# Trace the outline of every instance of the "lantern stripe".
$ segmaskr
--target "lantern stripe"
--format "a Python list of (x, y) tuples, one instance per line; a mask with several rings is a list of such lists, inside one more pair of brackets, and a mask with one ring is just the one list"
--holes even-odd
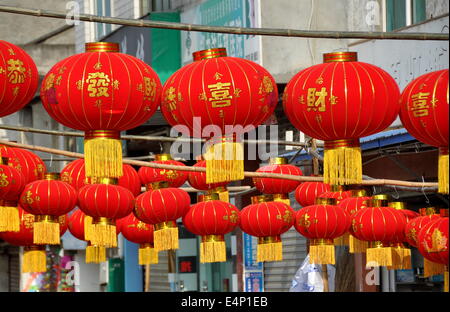
[[(90, 122), (90, 117), (89, 119), (86, 113), (86, 109), (90, 109), (86, 107), (84, 94), (85, 88), (84, 89), (87, 68), (88, 64), (91, 65), (90, 63), (90, 59), (94, 56), (95, 53), (88, 53), (87, 55), (82, 58), (86, 59), (84, 63), (82, 78), (82, 84), (83, 86), (81, 90), (81, 95), (82, 93), (81, 100), (81, 106), (84, 117), (84, 120), (87, 122), (88, 128), (92, 129), (94, 128), (93, 127)], [(103, 130), (101, 129), (94, 129), (95, 130)]]
[[(448, 72), (444, 71), (440, 72), (442, 73), (436, 72), (435, 75), (439, 77), (436, 78), (432, 77), (435, 81), (433, 89), (433, 100), (437, 99), (436, 98), (436, 95), (437, 87), (441, 80), (441, 79), (444, 75), (448, 75)], [(448, 141), (449, 138), (444, 136), (442, 132), (440, 127), (435, 126), (435, 128), (438, 134), (441, 139), (440, 141)], [(434, 111), (430, 114), (433, 116), (434, 124), (434, 125), (438, 125), (439, 123), (437, 119), (436, 120), (437, 115)], [(448, 88), (447, 86), (447, 105), (448, 103)], [(433, 137), (433, 135), (428, 134), (428, 136)], [(427, 128), (425, 127), (424, 131), (427, 131)]]
[[(190, 65), (194, 68), (190, 71), (190, 75), (188, 79), (188, 84), (187, 89), (189, 102), (192, 103), (191, 91), (192, 79), (197, 69), (203, 69), (199, 66), (203, 65), (205, 65), (205, 63), (199, 62), (194, 62), (194, 63)], [(193, 128), (194, 126), (194, 122), (195, 121), (184, 118), (183, 110), (179, 109), (179, 112), (182, 117), (183, 115), (183, 119), (186, 123), (186, 124), (189, 128)], [(193, 106), (189, 105), (190, 111), (192, 117), (193, 117), (199, 114), (194, 112), (192, 107)], [(183, 74), (181, 79), (179, 79), (179, 82), (184, 81), (183, 78), (185, 74), (189, 74), (189, 71), (185, 70), (187, 71), (183, 71)], [(203, 78), (202, 76), (202, 91), (205, 92), (204, 87), (205, 89)], [(203, 124), (204, 121), (201, 121), (200, 125), (204, 125)], [(201, 131), (203, 131), (202, 127), (200, 127)], [(207, 110), (207, 111), (209, 115), (209, 111)], [(199, 135), (202, 136), (202, 134)]]
[[(121, 57), (118, 57), (117, 54), (112, 54), (116, 59), (121, 61), (125, 68), (128, 76), (128, 82), (130, 86), (134, 86), (131, 79), (129, 64), (134, 64), (138, 72), (141, 74), (140, 77), (143, 77), (143, 74), (140, 69), (137, 65), (135, 59), (126, 54), (121, 54)], [(123, 113), (121, 116), (116, 122), (112, 128), (120, 128), (118, 127), (127, 128), (132, 127), (133, 123), (137, 122), (140, 111), (136, 109), (136, 112), (133, 117), (129, 119), (129, 121), (122, 124), (121, 123), (125, 115)], [(128, 93), (128, 98), (125, 107), (129, 107), (132, 92)], [(110, 120), (105, 128), (109, 129), (109, 125), (112, 118), (112, 110), (111, 108)], [(114, 81), (113, 76), (113, 72), (112, 69), (110, 73), (111, 75), (111, 81)], [(110, 57), (111, 53), (105, 53), (108, 58)], [(124, 61), (123, 57), (129, 60), (129, 63)], [(115, 104), (119, 104), (114, 101), (112, 102)], [(113, 96), (115, 92), (111, 92)]]

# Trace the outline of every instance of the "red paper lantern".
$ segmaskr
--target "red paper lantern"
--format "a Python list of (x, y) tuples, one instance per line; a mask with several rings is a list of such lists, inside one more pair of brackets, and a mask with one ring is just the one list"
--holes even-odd
[[(261, 193), (266, 194), (272, 194), (275, 201), (280, 201), (290, 205), (289, 197), (287, 194), (295, 190), (300, 183), (300, 181), (282, 179), (270, 178), (253, 178), (253, 182), (255, 186)], [(266, 173), (287, 174), (287, 175), (302, 176), (302, 171), (298, 167), (288, 164), (287, 163), (287, 158), (278, 157), (270, 159), (270, 164), (257, 169), (256, 172)]]
[(282, 261), (282, 244), (280, 235), (289, 230), (294, 223), (294, 210), (289, 206), (281, 202), (269, 201), (273, 197), (266, 195), (261, 196), (256, 196), (252, 197), (252, 204), (242, 209), (240, 217), (240, 228), (247, 234), (258, 237), (257, 257), (257, 261)]
[(0, 40), (0, 90), (2, 90), (0, 94), (0, 118), (14, 113), (20, 110), (31, 101), (35, 94), (38, 84), (39, 77), (37, 68), (33, 60), (24, 50), (17, 46), (6, 41)]
[[(229, 202), (229, 196), (226, 187), (229, 183), (228, 181), (217, 183), (206, 183), (206, 173), (202, 172), (188, 171), (188, 181), (190, 185), (194, 188), (198, 190), (204, 191), (208, 191), (210, 193), (218, 193), (221, 201)], [(201, 160), (194, 164), (193, 167), (206, 168), (206, 160)]]
[(405, 236), (406, 242), (412, 246), (417, 247), (418, 245), (417, 239), (420, 231), (426, 224), (439, 218), (439, 214), (436, 214), (434, 208), (421, 208), (420, 211), (420, 216), (408, 221), (405, 227)]
[(5, 157), (8, 158), (8, 166), (12, 167), (20, 171), (24, 175), (26, 180), (26, 184), (42, 178), (46, 172), (45, 164), (40, 157), (33, 153), (27, 150), (19, 148), (12, 147), (4, 145), (0, 145), (0, 151), (1, 157)]
[(317, 205), (308, 206), (301, 209), (297, 212), (294, 225), (297, 231), (304, 236), (311, 239), (309, 252), (310, 258), (310, 263), (321, 264), (335, 264), (335, 256), (333, 240), (338, 237), (342, 236), (347, 231), (350, 226), (350, 217), (344, 210), (334, 205), (326, 204), (315, 204)]
[(36, 215), (34, 229), (34, 243), (39, 245), (46, 244), (60, 244), (60, 231), (58, 217), (66, 214), (74, 208), (77, 202), (77, 191), (68, 184), (59, 180), (59, 174), (55, 173), (46, 173), (43, 180), (35, 181), (27, 184), (20, 197), (20, 204), (27, 212)]
[[(88, 184), (94, 184), (99, 179), (93, 178), (87, 178), (85, 175), (85, 166), (84, 159), (78, 159), (71, 162), (62, 169), (61, 174), (61, 180), (68, 183), (77, 190), (84, 186)], [(136, 196), (141, 193), (141, 185), (139, 177), (137, 171), (131, 166), (127, 164), (123, 164), (123, 176), (118, 179), (118, 185), (124, 187), (128, 189)]]
[(117, 230), (115, 224), (115, 219), (123, 218), (128, 215), (133, 211), (134, 203), (134, 196), (132, 192), (126, 188), (118, 185), (117, 179), (107, 178), (102, 178), (99, 182), (103, 184), (92, 184), (84, 186), (79, 190), (78, 199), (79, 208), (87, 215), (93, 217), (91, 229), (85, 233), (89, 235), (85, 238), (91, 241), (91, 245), (102, 247), (117, 247)]
[(319, 194), (318, 198), (330, 198), (335, 199), (335, 205), (339, 205), (341, 201), (352, 196), (352, 191), (344, 191), (343, 189), (336, 186), (332, 186), (330, 191), (327, 191), (323, 193)]
[[(167, 182), (169, 187), (173, 187), (176, 188), (182, 186), (186, 182), (187, 178), (187, 171), (183, 171), (163, 169), (158, 169), (144, 166), (139, 168), (138, 174), (143, 185), (151, 183), (160, 182)], [(186, 165), (178, 161), (173, 160), (169, 154), (159, 154), (155, 156), (155, 160), (151, 163), (182, 166)]]
[(353, 184), (360, 184), (362, 180), (362, 165), (359, 138), (367, 136), (381, 131), (388, 127), (396, 118), (399, 110), (399, 101), (400, 92), (395, 80), (386, 72), (377, 66), (357, 61), (357, 52), (334, 52), (324, 54), (324, 63), (312, 66), (301, 71), (294, 76), (286, 86), (283, 96), (284, 111), (293, 125), (308, 136), (325, 141), (324, 150), (324, 182), (332, 185)]
[(117, 43), (100, 42), (86, 43), (86, 52), (71, 56), (55, 64), (45, 77), (40, 92), (44, 107), (52, 118), (65, 126), (85, 132), (85, 143), (86, 177), (111, 177), (118, 178), (122, 176), (122, 145), (120, 139), (120, 131), (135, 128), (149, 119), (155, 112), (160, 102), (161, 88), (160, 80), (152, 68), (140, 60), (130, 55), (119, 53), (119, 47)]
[(213, 193), (208, 195), (200, 195), (197, 204), (193, 205), (183, 218), (183, 224), (189, 232), (202, 237), (202, 241), (200, 247), (200, 263), (222, 262), (226, 261), (226, 248), (224, 235), (234, 230), (239, 225), (239, 216), (240, 212), (234, 205), (220, 200), (219, 194)]
[(138, 219), (146, 223), (154, 225), (154, 248), (159, 251), (164, 250), (178, 249), (178, 228), (176, 224), (176, 220), (184, 216), (190, 208), (190, 199), (189, 195), (186, 191), (175, 188), (162, 188), (160, 189), (150, 189), (136, 198), (136, 204), (134, 212)]
[(206, 181), (210, 183), (239, 180), (243, 179), (243, 147), (236, 142), (235, 134), (240, 135), (255, 128), (267, 119), (273, 112), (277, 103), (278, 97), (277, 87), (273, 78), (267, 70), (255, 63), (245, 59), (227, 56), (225, 47), (200, 51), (193, 53), (194, 62), (183, 67), (174, 73), (164, 84), (161, 111), (168, 123), (183, 133), (194, 137), (215, 138), (214, 145), (210, 146), (204, 155), (207, 162)]
[(401, 99), (400, 120), (409, 133), (417, 139), (422, 142), (439, 148), (439, 193), (449, 194), (449, 180), (448, 176), (449, 166), (449, 158), (448, 154), (449, 140), (449, 99), (448, 95), (449, 81), (449, 73), (447, 69), (432, 72), (422, 75), (410, 82), (402, 92)]
[(303, 182), (296, 188), (295, 195), (296, 201), (303, 207), (309, 206), (314, 204), (316, 199), (320, 194), (330, 191), (330, 185), (320, 182)]

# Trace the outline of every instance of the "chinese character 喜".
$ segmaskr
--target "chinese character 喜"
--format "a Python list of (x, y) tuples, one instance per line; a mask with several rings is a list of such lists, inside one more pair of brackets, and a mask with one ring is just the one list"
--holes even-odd
[(231, 83), (226, 83), (218, 82), (218, 83), (210, 85), (208, 85), (208, 87), (211, 92), (211, 98), (207, 99), (212, 103), (212, 107), (216, 108), (219, 107), (226, 107), (231, 105), (231, 101), (232, 97), (230, 94), (230, 91)]

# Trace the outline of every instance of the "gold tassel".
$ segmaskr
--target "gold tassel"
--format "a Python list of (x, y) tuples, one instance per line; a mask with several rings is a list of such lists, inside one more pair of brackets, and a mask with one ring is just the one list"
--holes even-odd
[(122, 153), (122, 145), (119, 132), (108, 130), (103, 131), (97, 130), (99, 131), (92, 131), (86, 132), (84, 143), (85, 159), (85, 169), (86, 177), (102, 177), (119, 178), (123, 176)]
[(206, 163), (206, 183), (210, 184), (215, 183), (240, 180), (244, 179), (244, 151), (242, 143), (224, 141), (224, 142), (219, 143), (209, 146), (204, 156)]
[(24, 273), (32, 273), (45, 272), (47, 271), (46, 254), (45, 249), (34, 246), (29, 247), (25, 247), (23, 256), (22, 271)]
[(411, 256), (411, 249), (407, 248), (403, 248), (403, 258), (402, 269), (412, 269)]
[(206, 235), (202, 237), (202, 241), (200, 245), (200, 263), (224, 262), (226, 261), (226, 244), (224, 240), (224, 235)]
[(438, 192), (444, 194), (449, 194), (449, 159), (448, 148), (440, 148), (438, 167)]
[(449, 275), (448, 268), (444, 273), (444, 292), (449, 292)]
[(0, 208), (0, 232), (19, 232), (20, 230), (20, 221), (18, 208), (14, 206), (5, 206), (1, 205)]
[(391, 246), (392, 254), (392, 265), (387, 267), (388, 270), (398, 270), (403, 269), (404, 255), (403, 247), (402, 249), (399, 245), (395, 246)]
[(365, 253), (367, 248), (368, 248), (368, 243), (367, 241), (363, 241), (358, 239), (352, 235), (350, 235), (349, 238), (349, 253)]
[(390, 247), (385, 247), (379, 242), (375, 242), (374, 246), (369, 246), (366, 251), (366, 267), (373, 267), (384, 266), (389, 267), (393, 265), (393, 255), (392, 248)]
[(362, 180), (362, 164), (361, 151), (359, 145), (359, 139), (355, 140), (345, 140), (327, 141), (325, 142), (324, 157), (324, 183), (332, 185), (338, 185), (361, 184)]
[(345, 234), (341, 236), (334, 239), (334, 245), (337, 246), (349, 246), (349, 236), (350, 236), (348, 232), (347, 233), (343, 233)]
[(283, 260), (282, 251), (282, 242), (280, 241), (281, 242), (262, 243), (258, 243), (257, 248), (257, 260), (258, 262), (269, 261), (281, 261)]
[(158, 256), (158, 251), (153, 247), (149, 244), (142, 244), (140, 247), (138, 252), (139, 264), (140, 265), (158, 264), (159, 261)]
[(424, 277), (430, 277), (434, 275), (439, 275), (444, 273), (445, 271), (445, 266), (442, 264), (436, 263), (424, 258)]
[(113, 248), (117, 247), (117, 239), (116, 226), (109, 220), (101, 217), (99, 221), (93, 220), (91, 227), (91, 234), (90, 241), (92, 245), (96, 246), (109, 248)]
[(168, 222), (164, 222), (159, 224), (155, 224), (154, 239), (154, 246), (155, 250), (159, 251), (166, 250), (174, 250), (179, 248), (178, 232), (178, 228), (173, 220)]
[(229, 192), (227, 191), (220, 191), (219, 194), (219, 200), (224, 202), (228, 202), (230, 201), (229, 198)]
[(93, 220), (91, 216), (85, 215), (84, 220), (84, 238), (86, 241), (90, 241), (91, 240), (92, 232), (92, 220)]
[(310, 262), (312, 264), (335, 264), (335, 247), (332, 239), (311, 239), (310, 244), (309, 250)]
[(88, 263), (98, 263), (105, 262), (106, 260), (106, 249), (105, 247), (101, 247), (90, 245), (89, 244), (86, 248), (86, 257), (85, 262)]
[(280, 202), (281, 202), (289, 206), (291, 206), (290, 200), (288, 196), (284, 194), (274, 194), (273, 197), (273, 201)]
[(58, 217), (46, 215), (35, 215), (35, 221), (33, 225), (33, 243), (39, 245), (47, 245), (45, 244), (54, 245), (60, 245), (60, 225), (57, 218)]

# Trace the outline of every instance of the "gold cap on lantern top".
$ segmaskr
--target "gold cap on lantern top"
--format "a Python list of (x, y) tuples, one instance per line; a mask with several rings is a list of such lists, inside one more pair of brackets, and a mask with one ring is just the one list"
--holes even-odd
[(287, 164), (287, 159), (283, 157), (274, 157), (269, 159), (269, 164), (274, 165), (278, 164), (279, 165), (283, 164)]
[(436, 214), (436, 209), (433, 207), (428, 207), (426, 208), (420, 208), (419, 210), (419, 214), (422, 216), (424, 216)]
[(379, 195), (374, 195), (370, 201), (369, 200), (369, 205), (372, 207), (387, 207), (389, 202), (389, 196), (386, 194), (377, 194)]
[(367, 191), (364, 189), (353, 189), (355, 190), (351, 190), (352, 197), (367, 197)]
[(407, 209), (406, 208), (406, 203), (404, 202), (397, 201), (395, 202), (389, 202), (388, 206), (396, 209), (397, 210)]
[(217, 193), (210, 193), (206, 194), (198, 195), (197, 200), (197, 202), (203, 202), (215, 200), (220, 200), (220, 195)]
[(48, 172), (50, 173), (46, 173), (43, 175), (43, 179), (46, 180), (60, 180), (60, 174), (56, 172)]
[(85, 44), (85, 51), (88, 52), (120, 52), (120, 48), (119, 43), (107, 42), (90, 42)]
[(318, 205), (336, 205), (337, 200), (335, 199), (337, 198), (320, 197), (319, 197), (315, 199), (315, 204)]
[(97, 183), (100, 184), (106, 184), (117, 185), (118, 183), (118, 179), (116, 178), (106, 177), (103, 177), (96, 179)]
[(323, 54), (323, 61), (324, 63), (337, 62), (354, 62), (358, 61), (357, 52), (350, 52), (346, 51), (348, 52), (335, 52), (327, 53)]
[(163, 154), (156, 154), (155, 157), (155, 161), (161, 161), (172, 160), (172, 158), (170, 154), (165, 153)]
[(221, 47), (223, 48), (215, 48), (197, 51), (193, 53), (193, 59), (194, 61), (198, 61), (206, 59), (221, 57), (226, 57), (227, 55), (226, 48)]
[(273, 196), (269, 194), (265, 194), (265, 195), (252, 196), (251, 198), (251, 202), (252, 204), (256, 204), (260, 203), (273, 201)]

